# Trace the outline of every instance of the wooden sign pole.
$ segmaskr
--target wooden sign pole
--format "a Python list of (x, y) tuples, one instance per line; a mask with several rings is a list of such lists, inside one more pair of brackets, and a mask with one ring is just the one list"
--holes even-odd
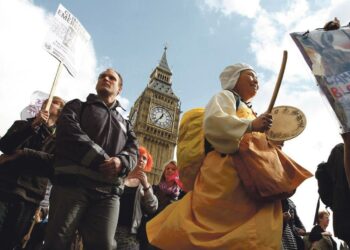
[(52, 101), (56, 88), (59, 77), (63, 67), (63, 63), (61, 62), (60, 62), (57, 70), (56, 73), (53, 84), (52, 85), (48, 100), (47, 105), (46, 103), (45, 111), (49, 111)]
[(35, 212), (35, 214), (31, 225), (29, 230), (25, 236), (26, 237), (27, 235), (27, 238), (24, 238), (22, 244), (22, 248), (23, 250), (26, 246), (29, 240), (34, 227), (37, 223), (35, 219), (35, 215), (40, 212), (40, 206)]

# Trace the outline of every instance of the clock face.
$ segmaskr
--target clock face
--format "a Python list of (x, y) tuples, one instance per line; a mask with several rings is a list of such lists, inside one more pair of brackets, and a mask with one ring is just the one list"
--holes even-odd
[(157, 126), (163, 128), (170, 128), (172, 124), (172, 118), (168, 110), (162, 107), (158, 106), (152, 108), (150, 114), (150, 118), (153, 123)]

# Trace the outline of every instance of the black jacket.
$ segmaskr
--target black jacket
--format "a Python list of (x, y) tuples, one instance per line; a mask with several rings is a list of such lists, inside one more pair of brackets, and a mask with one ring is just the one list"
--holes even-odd
[[(18, 149), (23, 149), (26, 153), (26, 157), (18, 161), (14, 161), (9, 164), (10, 168), (10, 171), (0, 171), (0, 199), (12, 199), (15, 197), (38, 205), (45, 195), (46, 187), (48, 182), (47, 173), (38, 174), (41, 176), (35, 176), (30, 171), (38, 166), (32, 166), (37, 163), (36, 159), (43, 158), (50, 158), (54, 147), (54, 133), (55, 127), (48, 128), (44, 124), (34, 130), (31, 125), (34, 119), (29, 119), (26, 121), (21, 120), (15, 122), (7, 132), (0, 140), (0, 150), (7, 155), (13, 154)], [(37, 151), (41, 150), (46, 151), (41, 153)], [(26, 169), (28, 169), (28, 173), (26, 173)], [(1, 169), (4, 166), (0, 166)], [(22, 171), (16, 171), (20, 169)]]
[[(334, 232), (335, 236), (339, 238), (348, 242), (350, 241), (350, 191), (348, 183), (346, 177), (344, 166), (344, 144), (342, 143), (337, 145), (333, 148), (326, 164), (326, 168), (329, 176), (330, 182), (327, 187), (331, 190), (331, 201), (329, 205), (333, 212), (333, 224)], [(324, 200), (321, 195), (322, 202)]]
[[(309, 235), (309, 241), (312, 242), (318, 241), (323, 239), (322, 233), (323, 233), (326, 231), (322, 229), (321, 226), (317, 225), (315, 225), (312, 229)], [(322, 248), (320, 249), (324, 249), (324, 248), (336, 250), (337, 248), (337, 244), (331, 236), (327, 236), (328, 242), (328, 244)]]
[[(136, 136), (132, 129), (130, 122), (124, 119), (116, 109), (119, 105), (118, 102), (110, 108), (96, 95), (90, 94), (85, 103), (77, 99), (68, 102), (63, 109), (57, 124), (57, 132), (55, 158), (54, 169), (56, 183), (71, 185), (75, 183), (81, 186), (91, 187), (105, 185), (119, 187), (122, 183), (122, 177), (126, 176), (129, 171), (135, 167), (137, 160), (138, 149)], [(98, 166), (110, 157), (116, 156), (122, 160), (122, 172), (116, 178), (108, 178), (98, 171)]]

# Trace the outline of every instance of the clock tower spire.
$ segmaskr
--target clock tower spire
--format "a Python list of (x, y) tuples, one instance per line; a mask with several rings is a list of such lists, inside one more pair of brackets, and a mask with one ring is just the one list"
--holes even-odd
[(140, 145), (144, 146), (149, 150), (152, 155), (154, 160), (154, 164), (152, 172), (147, 175), (151, 184), (156, 184), (159, 182), (163, 169), (164, 164), (168, 161), (174, 159), (174, 151), (176, 144), (178, 133), (178, 129), (180, 110), (180, 101), (173, 91), (172, 86), (172, 73), (167, 61), (167, 48), (166, 45), (159, 63), (152, 72), (147, 86), (135, 102), (130, 112), (130, 119), (132, 123)]

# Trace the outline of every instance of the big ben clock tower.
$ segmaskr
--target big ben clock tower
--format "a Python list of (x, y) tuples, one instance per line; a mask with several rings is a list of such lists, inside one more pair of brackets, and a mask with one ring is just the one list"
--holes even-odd
[(166, 53), (167, 48), (165, 47), (160, 63), (156, 67), (151, 74), (148, 85), (136, 101), (131, 109), (129, 116), (138, 139), (139, 144), (147, 148), (153, 156), (154, 162), (152, 172), (148, 174), (149, 182), (156, 185), (159, 181), (163, 170), (163, 165), (168, 161), (174, 159), (174, 151), (176, 144), (178, 133), (178, 127), (180, 111), (180, 104), (179, 99), (174, 93), (172, 89), (172, 82), (171, 78), (172, 74), (167, 62)]

